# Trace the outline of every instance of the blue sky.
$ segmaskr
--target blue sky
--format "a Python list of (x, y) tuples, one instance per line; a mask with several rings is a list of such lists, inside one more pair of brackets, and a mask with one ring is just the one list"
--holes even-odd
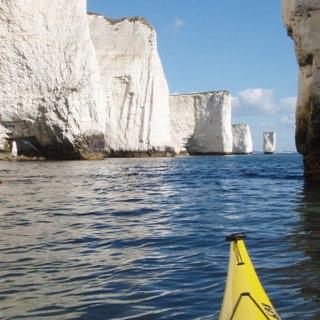
[(278, 151), (294, 151), (294, 108), (297, 91), (297, 66), (294, 54), (292, 41), (288, 38), (281, 17), (281, 0), (257, 0), (142, 0), (88, 0), (88, 10), (115, 18), (126, 16), (142, 16), (149, 20), (157, 30), (159, 51), (163, 64), (171, 93), (226, 89), (230, 91), (233, 97), (233, 123), (247, 123), (251, 126), (255, 151), (262, 148), (262, 132), (272, 130), (277, 131), (278, 141)]

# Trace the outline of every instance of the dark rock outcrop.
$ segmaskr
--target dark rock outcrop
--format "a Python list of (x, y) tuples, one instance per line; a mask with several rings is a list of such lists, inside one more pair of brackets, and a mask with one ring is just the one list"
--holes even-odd
[(282, 0), (283, 6), (283, 17), (289, 36), (294, 40), (297, 59), (299, 66), (299, 90), (296, 114), (296, 144), (298, 152), (304, 156), (304, 161), (305, 177), (308, 182), (320, 184), (320, 0)]

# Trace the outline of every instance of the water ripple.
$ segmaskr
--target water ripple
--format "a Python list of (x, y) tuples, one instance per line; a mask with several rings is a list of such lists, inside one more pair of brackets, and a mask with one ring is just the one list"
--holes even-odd
[(320, 319), (320, 297), (319, 280), (320, 274), (320, 215), (320, 192), (303, 186), (301, 157), (294, 155), (268, 156), (192, 157), (169, 159), (112, 159), (96, 162), (36, 162), (28, 163), (0, 162), (1, 179), (6, 182), (0, 186), (0, 315), (6, 319), (114, 319), (118, 320), (185, 319), (207, 320), (217, 318), (222, 298), (228, 259), (228, 247), (223, 238), (231, 232), (243, 231), (248, 234), (247, 245), (263, 282), (275, 305), (284, 319)]

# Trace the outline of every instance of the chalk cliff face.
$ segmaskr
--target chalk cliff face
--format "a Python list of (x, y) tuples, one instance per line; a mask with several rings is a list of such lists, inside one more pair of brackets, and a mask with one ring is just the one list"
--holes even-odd
[(2, 152), (9, 151), (10, 147), (10, 145), (6, 139), (8, 137), (7, 134), (6, 130), (1, 124), (0, 127), (0, 152)]
[(175, 151), (178, 154), (188, 154), (189, 144), (194, 134), (195, 128), (195, 121), (196, 113), (195, 104), (197, 100), (200, 103), (201, 98), (196, 99), (193, 95), (177, 95), (173, 96), (170, 96), (170, 126), (172, 143)]
[(283, 16), (289, 35), (294, 40), (297, 59), (299, 66), (299, 86), (298, 101), (296, 115), (296, 143), (298, 151), (304, 155), (305, 175), (307, 179), (311, 181), (320, 182), (320, 0), (282, 0), (283, 6)]
[(73, 159), (100, 158), (107, 154), (111, 156), (154, 155), (172, 155), (175, 149), (178, 153), (186, 152), (193, 154), (232, 154), (232, 136), (230, 94), (224, 91), (172, 96), (170, 108), (168, 87), (158, 53), (156, 34), (152, 26), (142, 18), (125, 18), (117, 21), (92, 14), (86, 15), (86, 0), (17, 0), (13, 1), (3, 0), (1, 4), (0, 17), (0, 73), (0, 151), (11, 149), (14, 154), (39, 155), (50, 158)]
[(251, 131), (249, 125), (243, 124), (233, 124), (232, 126), (233, 138), (233, 153), (236, 154), (249, 154), (253, 152), (253, 147)]
[(265, 132), (263, 135), (263, 147), (264, 153), (274, 153), (276, 148), (276, 133), (274, 132)]
[(108, 153), (115, 156), (128, 155), (169, 155), (171, 143), (169, 124), (169, 96), (168, 87), (158, 53), (156, 33), (152, 26), (142, 18), (126, 18), (119, 20), (112, 20), (93, 14), (89, 14), (91, 35), (97, 54), (100, 72), (102, 80), (105, 102), (105, 109), (107, 114), (106, 145)]
[(226, 91), (189, 94), (175, 95), (170, 97), (170, 103), (171, 131), (172, 141), (174, 148), (177, 153), (183, 153), (187, 152), (191, 154), (227, 154), (232, 153), (232, 137), (231, 114), (230, 94)]
[[(87, 17), (85, 0), (2, 0), (1, 4), (0, 17), (0, 125), (5, 136), (12, 141), (16, 139), (23, 141), (25, 137), (42, 154), (48, 157), (69, 159), (77, 159), (100, 156), (104, 148), (105, 112), (94, 48), (91, 42)], [(2, 138), (1, 146), (5, 144)]]

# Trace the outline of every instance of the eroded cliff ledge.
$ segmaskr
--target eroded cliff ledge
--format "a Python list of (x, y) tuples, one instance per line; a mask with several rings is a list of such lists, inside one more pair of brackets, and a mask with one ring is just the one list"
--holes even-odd
[(107, 118), (106, 123), (106, 149), (109, 156), (141, 156), (146, 155), (151, 156), (170, 155), (174, 153), (171, 147), (169, 105), (169, 93), (167, 83), (158, 53), (156, 32), (151, 25), (142, 18), (131, 17), (115, 20), (91, 13), (89, 17), (91, 37), (96, 50), (104, 95)]
[(171, 136), (173, 145), (176, 153), (203, 154), (228, 154), (232, 153), (232, 138), (231, 111), (230, 94), (226, 91), (217, 91), (215, 92), (196, 93), (188, 94), (174, 95), (170, 97)]
[(294, 41), (296, 54), (299, 67), (299, 87), (298, 100), (296, 114), (296, 144), (298, 152), (304, 155), (305, 176), (308, 181), (313, 182), (320, 183), (320, 0), (282, 0), (283, 6), (283, 16), (289, 35)]
[(104, 150), (105, 115), (103, 99), (94, 48), (91, 41), (86, 11), (86, 0), (43, 0), (39, 1), (25, 0), (2, 0), (1, 4), (0, 17), (0, 71), (1, 75), (0, 84), (0, 136), (1, 140), (0, 147), (5, 149), (10, 147), (10, 143), (15, 140), (22, 145), (32, 145), (28, 150), (32, 153), (40, 154), (48, 158), (79, 159), (102, 157)]

